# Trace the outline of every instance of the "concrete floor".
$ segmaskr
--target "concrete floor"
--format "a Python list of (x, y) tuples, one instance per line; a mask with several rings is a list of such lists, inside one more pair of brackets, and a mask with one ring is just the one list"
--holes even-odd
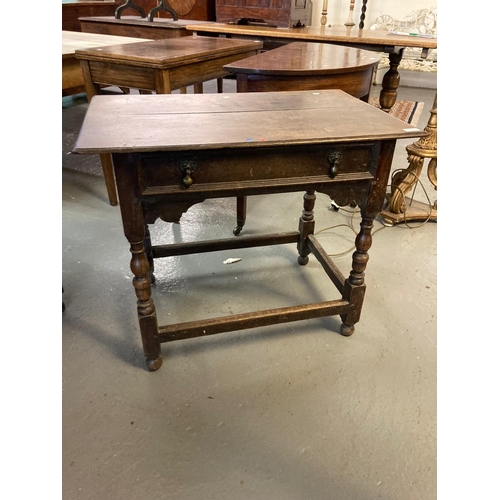
[[(66, 308), (62, 316), (63, 430), (62, 467), (64, 499), (123, 500), (165, 499), (186, 500), (370, 500), (375, 499), (430, 500), (436, 498), (436, 223), (385, 226), (378, 220), (366, 274), (367, 290), (361, 319), (352, 338), (339, 335), (340, 318), (325, 318), (163, 344), (163, 367), (155, 373), (146, 372), (137, 320), (128, 245), (122, 231), (119, 207), (109, 206), (98, 157), (70, 155), (87, 107), (85, 100), (67, 98), (63, 99), (62, 202), (62, 278)], [(314, 257), (305, 268), (297, 265), (295, 248), (291, 245), (157, 260), (154, 294), (160, 324), (337, 298), (336, 292)], [(186, 241), (190, 239), (228, 237), (235, 224), (235, 199), (217, 199), (195, 206), (186, 213), (178, 225), (159, 222), (150, 228), (153, 242)], [(344, 273), (349, 273), (354, 233), (346, 224), (359, 229), (359, 215), (331, 210), (329, 198), (318, 194), (315, 213), (318, 236)], [(295, 230), (302, 208), (301, 193), (250, 198), (245, 235), (276, 229)], [(436, 90), (400, 87), (399, 98), (426, 102), (418, 127), (426, 126)], [(400, 141), (392, 168), (407, 167), (405, 146), (414, 141)], [(423, 201), (437, 196), (424, 178), (414, 197)], [(242, 261), (229, 265), (222, 264), (227, 257), (240, 257)], [(226, 80), (225, 91), (234, 91), (234, 81)], [(211, 81), (204, 91), (215, 91)]]

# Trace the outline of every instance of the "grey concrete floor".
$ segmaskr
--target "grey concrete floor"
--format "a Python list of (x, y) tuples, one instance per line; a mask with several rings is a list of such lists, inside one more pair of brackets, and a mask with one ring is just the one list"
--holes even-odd
[[(70, 154), (87, 108), (84, 98), (63, 98), (62, 121), (62, 277), (66, 309), (62, 316), (63, 437), (62, 456), (63, 499), (123, 500), (164, 499), (187, 500), (368, 500), (375, 499), (430, 500), (436, 498), (436, 223), (412, 223), (387, 227), (377, 220), (366, 276), (367, 290), (361, 319), (352, 338), (339, 335), (339, 317), (325, 318), (163, 344), (163, 366), (155, 373), (146, 372), (137, 319), (128, 245), (122, 231), (119, 207), (109, 206), (98, 157)], [(305, 268), (297, 265), (294, 245), (159, 259), (153, 292), (160, 324), (331, 299), (339, 295), (313, 257)], [(235, 224), (235, 199), (215, 199), (190, 208), (179, 224), (156, 223), (151, 229), (153, 243), (229, 236)], [(329, 198), (318, 194), (315, 210), (317, 236), (345, 274), (349, 272), (354, 237), (360, 223), (358, 213), (331, 211)], [(245, 235), (272, 230), (295, 230), (302, 208), (302, 194), (249, 198)], [(418, 127), (425, 128), (436, 90), (400, 87), (399, 98), (426, 102)], [(394, 170), (407, 167), (405, 146), (414, 141), (399, 142), (393, 165)], [(425, 178), (414, 198), (434, 201), (436, 194)], [(237, 264), (223, 265), (227, 257), (242, 258)], [(225, 91), (234, 91), (234, 81), (225, 80)], [(211, 81), (204, 91), (215, 91)]]

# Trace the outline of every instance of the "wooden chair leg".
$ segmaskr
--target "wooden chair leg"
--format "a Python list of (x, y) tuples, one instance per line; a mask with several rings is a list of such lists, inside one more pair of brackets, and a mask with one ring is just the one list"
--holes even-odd
[(101, 154), (100, 156), (108, 195), (109, 201), (112, 206), (118, 205), (118, 201), (112, 161), (111, 155), (107, 154)]

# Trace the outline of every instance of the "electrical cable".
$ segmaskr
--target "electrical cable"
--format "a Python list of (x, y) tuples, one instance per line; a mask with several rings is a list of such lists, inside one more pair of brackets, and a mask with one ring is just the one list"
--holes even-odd
[[(414, 186), (409, 205), (413, 202), (414, 197), (418, 183), (420, 184), (429, 205), (429, 213), (425, 221), (421, 224), (410, 226), (406, 218), (406, 213), (407, 207), (405, 203), (403, 213), (404, 220), (403, 221), (407, 229), (417, 229), (425, 225), (431, 219), (433, 206), (426, 190), (422, 182), (414, 172), (409, 172), (415, 177), (417, 181)], [(315, 235), (316, 236), (323, 232), (341, 227), (347, 227), (351, 229), (356, 236), (359, 231), (354, 228), (353, 224), (355, 215), (360, 213), (361, 209), (356, 209), (351, 211), (341, 207), (339, 207), (335, 212), (342, 211), (351, 214), (349, 224), (339, 224), (332, 226), (326, 227), (316, 232)], [(329, 257), (339, 257), (347, 254), (356, 249), (355, 245), (345, 251), (334, 254), (328, 254)], [(400, 187), (395, 185), (389, 184), (388, 187), (392, 189), (393, 188), (400, 191), (401, 195), (405, 197), (404, 193)], [(391, 181), (393, 180), (395, 175), (399, 172), (406, 170), (407, 169), (398, 169), (393, 172), (391, 176)], [(372, 232), (372, 237), (378, 232), (386, 228), (388, 226), (385, 225)]]

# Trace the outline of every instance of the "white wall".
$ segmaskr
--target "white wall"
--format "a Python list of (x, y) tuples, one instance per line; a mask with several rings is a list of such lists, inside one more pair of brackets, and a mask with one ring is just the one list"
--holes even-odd
[[(366, 7), (365, 28), (366, 30), (378, 16), (385, 14), (392, 16), (395, 20), (400, 20), (412, 12), (421, 9), (425, 9), (437, 6), (437, 0), (368, 0)], [(347, 21), (349, 13), (350, 0), (328, 0), (327, 25), (342, 25)], [(323, 8), (323, 0), (312, 0), (313, 4), (312, 19), (312, 26), (320, 26), (321, 13)], [(356, 0), (354, 10), (353, 20), (356, 26), (358, 25), (362, 6), (362, 0)]]

